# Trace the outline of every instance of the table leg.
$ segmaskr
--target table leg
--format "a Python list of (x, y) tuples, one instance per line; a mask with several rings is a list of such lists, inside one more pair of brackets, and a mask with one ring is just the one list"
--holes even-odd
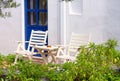
[(46, 56), (44, 55), (47, 54), (42, 51), (44, 50), (38, 50), (38, 54), (42, 54), (41, 55), (44, 61), (44, 64), (47, 64), (48, 62), (48, 60)]

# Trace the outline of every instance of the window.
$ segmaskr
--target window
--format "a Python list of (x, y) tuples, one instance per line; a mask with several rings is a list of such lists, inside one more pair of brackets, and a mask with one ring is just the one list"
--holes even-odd
[(26, 10), (27, 16), (27, 25), (32, 26), (47, 26), (47, 14), (48, 16), (47, 11), (47, 0), (27, 0), (27, 6)]
[(81, 15), (83, 11), (83, 0), (74, 0), (70, 2), (69, 3), (69, 13), (72, 15)]

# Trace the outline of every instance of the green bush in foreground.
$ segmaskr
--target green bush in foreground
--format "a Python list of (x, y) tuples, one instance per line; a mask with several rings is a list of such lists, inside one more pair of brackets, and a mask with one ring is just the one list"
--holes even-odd
[[(12, 65), (12, 64), (14, 61), (15, 56), (14, 55), (10, 55), (6, 56), (0, 55), (0, 64), (2, 65), (0, 71), (0, 75), (6, 73), (6, 81), (14, 81), (12, 80), (19, 81), (42, 81), (42, 78), (44, 78), (48, 81), (120, 81), (120, 74), (119, 70), (120, 64), (120, 51), (116, 49), (117, 43), (117, 41), (110, 39), (105, 43), (96, 45), (95, 43), (91, 43), (87, 46), (81, 46), (80, 49), (76, 62), (67, 62), (61, 65), (57, 64), (49, 64), (47, 65), (35, 64), (29, 61), (25, 61), (21, 60), (16, 65)], [(7, 65), (3, 64), (4, 61), (8, 62), (7, 63)], [(5, 69), (7, 71), (4, 71)], [(4, 70), (3, 69), (4, 67)]]
[(77, 68), (78, 74), (77, 79), (87, 81), (85, 80), (94, 81), (113, 81), (113, 80), (115, 81), (116, 77), (115, 78), (114, 68), (111, 67), (115, 65), (117, 68), (117, 64), (118, 63), (114, 62), (114, 59), (118, 58), (120, 56), (120, 52), (114, 48), (116, 47), (114, 46), (117, 46), (117, 42), (114, 40), (108, 40), (107, 42), (103, 44), (95, 45), (94, 43), (90, 43), (88, 47), (81, 47), (80, 53), (77, 58), (77, 64), (76, 64), (78, 68), (78, 70)]
[(87, 46), (81, 46), (80, 49), (77, 59), (77, 61), (75, 62), (68, 62), (62, 65), (61, 65), (55, 69), (53, 70), (52, 71), (48, 78), (51, 80), (49, 81), (119, 81), (120, 79), (119, 66), (120, 62), (119, 58), (120, 60), (120, 51), (115, 49), (115, 48), (117, 45), (117, 41), (111, 39), (109, 40), (105, 43), (96, 45), (95, 43), (90, 43), (89, 46), (85, 47)]

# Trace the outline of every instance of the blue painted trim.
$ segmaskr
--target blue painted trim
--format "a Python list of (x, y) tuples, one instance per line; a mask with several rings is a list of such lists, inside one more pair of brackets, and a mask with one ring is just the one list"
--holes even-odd
[[(24, 12), (25, 16), (25, 41), (29, 41), (30, 36), (31, 32), (31, 30), (40, 30), (44, 31), (48, 30), (48, 24), (45, 26), (43, 26), (39, 25), (39, 20), (38, 16), (39, 18), (38, 13), (40, 12), (44, 12), (48, 13), (48, 9), (47, 11), (48, 7), (48, 2), (47, 5), (47, 9), (43, 10), (44, 9), (39, 9), (39, 5), (38, 0), (36, 0), (36, 8), (34, 9), (28, 9), (28, 1), (31, 1), (29, 0), (23, 0), (25, 1), (24, 6), (25, 4), (25, 14)], [(28, 12), (35, 12), (36, 14), (36, 23), (38, 24), (34, 25), (29, 25), (28, 16)], [(27, 50), (28, 44), (25, 45), (25, 46)], [(47, 18), (48, 20), (48, 15)], [(48, 23), (48, 22), (47, 21), (47, 23)], [(47, 41), (48, 43), (48, 40)]]

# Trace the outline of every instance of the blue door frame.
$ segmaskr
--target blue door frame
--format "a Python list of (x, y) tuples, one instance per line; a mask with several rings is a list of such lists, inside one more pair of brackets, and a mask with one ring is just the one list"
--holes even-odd
[[(49, 1), (46, 0), (24, 0), (25, 2), (24, 1), (25, 5), (24, 3), (25, 7), (25, 41), (29, 41), (31, 32), (31, 30), (40, 30), (44, 31), (48, 30), (48, 21), (47, 23), (48, 19), (48, 16), (47, 18), (48, 14), (47, 2)], [(25, 46), (27, 50), (28, 44), (25, 45)]]

